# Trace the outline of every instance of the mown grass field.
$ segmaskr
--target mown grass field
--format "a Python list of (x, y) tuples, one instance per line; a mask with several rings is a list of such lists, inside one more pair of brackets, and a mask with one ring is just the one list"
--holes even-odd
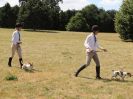
[[(82, 73), (81, 71), (80, 77), (75, 78), (73, 75), (76, 70), (81, 64), (85, 63), (85, 49), (83, 45), (84, 41), (86, 37), (89, 33), (64, 32), (60, 31), (39, 31), (41, 32), (22, 31), (22, 39), (23, 43), (22, 45), (24, 62), (33, 62), (36, 70), (32, 73), (21, 70), (19, 67), (17, 53), (13, 60), (13, 67), (9, 68), (7, 65), (8, 57), (10, 56), (11, 48), (10, 49), (11, 43), (11, 36), (14, 29), (0, 29), (0, 99), (133, 99), (133, 78), (126, 78), (124, 82), (111, 80), (111, 74), (113, 69), (116, 70), (123, 68), (126, 71), (133, 73), (133, 43), (129, 42), (122, 42), (119, 38), (119, 34), (109, 33), (100, 33), (98, 36), (100, 44), (109, 51), (105, 53), (103, 52), (99, 52), (99, 57), (101, 61), (101, 74), (104, 79), (102, 80), (95, 80), (95, 65), (93, 61), (90, 66), (91, 67), (86, 68)], [(15, 81), (5, 81), (5, 77), (10, 73), (17, 76), (19, 80)]]

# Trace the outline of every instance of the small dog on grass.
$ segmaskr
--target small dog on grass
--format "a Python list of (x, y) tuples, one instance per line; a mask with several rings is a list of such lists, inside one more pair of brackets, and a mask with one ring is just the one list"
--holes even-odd
[(126, 76), (131, 77), (132, 76), (131, 73), (122, 71), (123, 70), (119, 71), (112, 70), (112, 80), (113, 78), (118, 79), (117, 77), (119, 76), (124, 82), (124, 79)]
[(33, 63), (25, 63), (24, 65), (23, 63), (22, 69), (26, 71), (32, 71), (33, 69)]

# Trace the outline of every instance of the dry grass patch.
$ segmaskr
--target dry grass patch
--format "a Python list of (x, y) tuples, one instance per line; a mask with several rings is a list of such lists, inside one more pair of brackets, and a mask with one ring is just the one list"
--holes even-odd
[[(17, 56), (13, 59), (13, 67), (9, 68), (7, 65), (7, 61), (10, 54), (10, 43), (11, 35), (14, 29), (0, 29), (0, 63), (0, 84), (1, 82), (0, 91), (0, 99), (59, 99), (116, 99), (132, 99), (133, 95), (133, 78), (126, 78), (126, 82), (117, 81), (113, 81), (109, 78), (111, 78), (111, 73), (112, 69), (118, 69), (123, 68), (127, 71), (133, 73), (133, 66), (132, 62), (133, 58), (133, 54), (132, 47), (133, 49), (133, 44), (129, 42), (123, 42), (119, 39), (118, 34), (101, 33), (98, 37), (100, 42), (104, 47), (108, 49), (108, 53), (98, 52), (101, 62), (102, 69), (101, 73), (104, 80), (95, 80), (95, 65), (93, 61), (90, 66), (80, 74), (80, 77), (75, 78), (73, 75), (75, 71), (79, 66), (85, 62), (85, 51), (83, 43), (88, 33), (65, 32), (59, 31), (42, 31), (38, 32), (26, 31), (22, 31), (22, 39), (23, 43), (22, 45), (24, 61), (33, 62), (35, 70), (37, 70), (32, 73), (23, 71), (19, 67)], [(14, 75), (18, 76), (18, 81), (7, 81), (3, 79), (9, 72)]]

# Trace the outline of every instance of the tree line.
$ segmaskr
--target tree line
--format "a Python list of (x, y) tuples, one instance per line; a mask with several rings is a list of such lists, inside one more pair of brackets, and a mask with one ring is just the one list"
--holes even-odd
[(5, 6), (1, 7), (0, 10), (0, 27), (5, 28), (13, 28), (14, 26), (17, 22), (21, 22), (24, 23), (24, 28), (31, 29), (35, 29), (33, 30), (40, 29), (61, 30), (76, 31), (91, 31), (91, 26), (95, 24), (99, 25), (101, 29), (99, 29), (103, 32), (115, 32), (114, 27), (114, 20), (116, 12), (115, 10), (111, 10), (105, 11), (104, 9), (100, 8), (93, 4), (87, 6), (81, 10), (72, 10), (62, 11), (59, 6), (59, 2), (62, 2), (62, 0), (19, 0), (20, 4), (21, 5), (17, 6), (11, 7), (9, 3), (5, 4)]

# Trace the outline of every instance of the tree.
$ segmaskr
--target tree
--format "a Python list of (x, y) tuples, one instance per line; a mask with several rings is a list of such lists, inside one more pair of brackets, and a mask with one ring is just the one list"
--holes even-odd
[(19, 5), (21, 6), (26, 4), (27, 0), (19, 0)]
[[(86, 20), (89, 25), (91, 26), (97, 24), (99, 24), (99, 16), (98, 18), (99, 13), (99, 9), (93, 4), (90, 4), (92, 5), (89, 5), (82, 9), (81, 12), (83, 16)], [(90, 28), (89, 31), (91, 31)]]
[(5, 4), (5, 6), (1, 8), (0, 13), (0, 26), (6, 28), (10, 28), (15, 26), (18, 13), (19, 8), (20, 7), (16, 6), (12, 8), (11, 8), (9, 3)]
[(19, 7), (17, 5), (11, 8), (12, 16), (12, 18), (10, 15), (10, 19), (12, 22), (10, 23), (13, 23), (9, 25), (12, 25), (10, 26), (14, 28), (15, 25), (18, 17)]
[(108, 25), (107, 25), (108, 27), (107, 30), (108, 28), (107, 33), (108, 31), (111, 32), (115, 32), (115, 23), (114, 25), (115, 16), (117, 12), (116, 10), (109, 10), (105, 12), (108, 14), (108, 23), (107, 21)]
[(48, 9), (49, 15), (49, 22), (48, 23), (50, 24), (50, 28), (48, 29), (59, 29), (59, 27), (60, 17), (59, 19), (60, 13), (59, 15), (60, 11), (59, 2), (63, 2), (63, 0), (42, 0), (42, 1), (45, 5), (45, 6), (49, 7), (46, 9)]
[(21, 5), (18, 18), (18, 22), (24, 22), (26, 28), (30, 28), (35, 30), (38, 29), (43, 28), (41, 27), (45, 25), (41, 25), (44, 24), (45, 24), (44, 18), (45, 19), (47, 20), (45, 21), (48, 21), (46, 17), (47, 17), (49, 16), (47, 12), (49, 11), (45, 10), (46, 9), (47, 9), (44, 5), (41, 0), (29, 0), (25, 3), (27, 4)]
[(88, 31), (89, 27), (85, 19), (81, 13), (80, 12), (78, 13), (73, 17), (70, 19), (70, 21), (66, 27), (66, 30), (71, 31)]
[(26, 4), (22, 5), (21, 5), (19, 13), (18, 22), (23, 22), (25, 23), (25, 27), (28, 28), (33, 28), (34, 30), (37, 29), (57, 29), (59, 24), (59, 14), (60, 8), (58, 4), (58, 3), (63, 0), (27, 0)]
[[(114, 17), (116, 13), (116, 11), (114, 10), (104, 11), (106, 10), (102, 9), (97, 8), (94, 4), (90, 4), (92, 5), (89, 5), (82, 9), (81, 12), (85, 18), (89, 26), (91, 27), (91, 26), (96, 24), (99, 25), (100, 29), (100, 31), (105, 32), (114, 32)], [(89, 31), (91, 31), (90, 28)]]
[(114, 10), (110, 10), (106, 11), (102, 9), (99, 9), (99, 14), (98, 15), (99, 19), (99, 23), (98, 24), (100, 28), (100, 31), (105, 32), (115, 32), (114, 27), (114, 17), (116, 13), (116, 11)]
[(66, 30), (66, 26), (71, 18), (71, 17), (75, 16), (75, 14), (79, 11), (73, 10), (69, 10), (65, 11), (64, 12), (62, 11), (60, 12), (59, 21), (60, 21), (59, 26), (59, 30)]
[(120, 35), (120, 37), (122, 40), (126, 40), (131, 39), (133, 42), (133, 0), (124, 0), (122, 5), (120, 9), (117, 13), (115, 17), (115, 25), (116, 33), (117, 31)]

